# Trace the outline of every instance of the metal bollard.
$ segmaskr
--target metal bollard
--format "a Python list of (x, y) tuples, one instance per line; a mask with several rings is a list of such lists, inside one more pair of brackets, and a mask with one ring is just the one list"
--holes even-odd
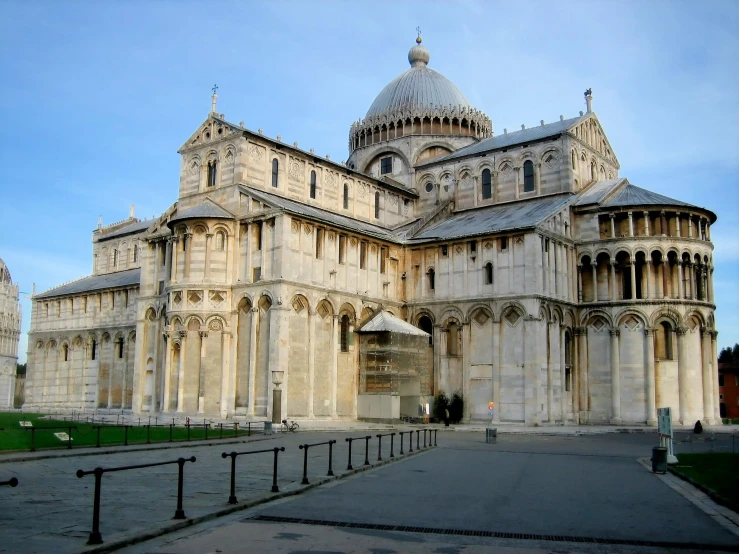
[(382, 461), (381, 450), (381, 446), (382, 434), (378, 434), (377, 436), (378, 440), (378, 456), (377, 461)]
[(437, 436), (438, 430), (436, 429), (434, 429), (434, 447), (438, 446), (437, 445)]
[(424, 437), (424, 441), (423, 445), (424, 449), (427, 447), (426, 442), (426, 429), (423, 429)]
[(302, 484), (309, 484), (309, 482), (307, 478), (307, 461), (308, 447), (310, 447), (307, 444), (303, 445), (299, 445), (299, 448), (304, 450), (304, 458), (303, 477), (301, 483)]
[(334, 474), (332, 468), (332, 447), (336, 440), (330, 440), (329, 443), (329, 464), (327, 476), (333, 476)]
[(413, 435), (413, 431), (412, 430), (408, 432), (409, 436), (409, 453), (413, 453), (414, 452), (413, 448), (412, 439)]
[(365, 458), (364, 465), (366, 466), (370, 465), (368, 458), (368, 446), (371, 436), (366, 436), (365, 438), (366, 442), (365, 449)]
[(347, 471), (353, 470), (352, 461), (352, 453), (351, 451), (353, 438), (346, 438), (345, 441), (349, 443)]
[(395, 433), (392, 433), (390, 434), (391, 438), (391, 443), (390, 458), (394, 458), (393, 447), (394, 449), (394, 437)]
[(417, 442), (416, 449), (419, 450), (420, 450), (420, 430), (416, 430)]
[(399, 432), (400, 438), (400, 455), (402, 455), (404, 454), (403, 447), (403, 438), (404, 432)]

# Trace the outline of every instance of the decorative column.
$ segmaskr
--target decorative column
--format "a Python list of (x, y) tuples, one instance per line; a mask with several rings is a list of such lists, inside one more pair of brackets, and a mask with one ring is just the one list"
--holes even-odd
[(502, 347), (504, 343), (504, 336), (503, 336), (505, 324), (502, 320), (497, 321), (493, 320), (492, 329), (493, 335), (492, 339), (493, 347), (493, 354), (495, 361), (495, 365), (493, 373), (493, 394), (494, 408), (492, 422), (500, 422), (500, 416), (502, 408), (502, 402), (500, 394), (502, 379), (502, 362), (503, 358)]
[(688, 214), (688, 236), (689, 238), (693, 238), (693, 220), (692, 215)]
[(617, 301), (617, 288), (616, 269), (617, 261), (611, 261), (609, 265), (610, 265), (610, 272), (611, 276), (610, 281), (610, 297), (612, 301)]
[(209, 280), (210, 276), (210, 270), (211, 248), (211, 243), (213, 235), (212, 233), (206, 233), (205, 254), (205, 259), (204, 278)]
[(713, 266), (708, 264), (707, 269), (706, 278), (707, 298), (710, 303), (714, 303), (714, 296), (712, 274), (713, 276)]
[[(221, 378), (220, 413), (221, 417), (225, 418), (228, 414), (228, 408), (229, 398), (235, 397), (235, 393), (231, 388), (232, 378), (231, 380), (232, 366), (230, 360), (231, 350), (230, 346), (231, 342), (231, 333), (223, 329), (221, 336), (221, 349), (222, 355)], [(233, 372), (235, 375), (235, 368)]]
[(650, 300), (651, 296), (651, 292), (652, 284), (651, 285), (652, 277), (652, 265), (651, 260), (646, 260), (645, 264), (646, 278), (646, 293), (645, 298)]
[(521, 168), (519, 167), (514, 167), (515, 179), (516, 177), (515, 186), (515, 198), (517, 201), (520, 197), (520, 174)]
[(650, 223), (649, 212), (644, 212), (643, 215), (644, 215), (645, 227), (645, 234), (646, 236), (650, 236)]
[(566, 329), (564, 325), (560, 324), (559, 342), (560, 344), (560, 410), (562, 422), (564, 425), (567, 420), (566, 383), (566, 359), (565, 355), (566, 349), (566, 337), (565, 333)]
[(718, 357), (717, 342), (718, 332), (714, 330), (711, 334), (712, 342), (711, 340), (712, 352), (712, 369), (711, 369), (713, 385), (713, 391), (714, 421), (720, 421), (720, 398), (718, 380)]
[(628, 212), (629, 232), (629, 236), (632, 237), (634, 236), (633, 214), (631, 211), (630, 211)]
[(609, 213), (610, 224), (611, 234), (611, 238), (616, 238), (615, 223), (615, 214), (611, 213), (610, 215)]
[(257, 330), (258, 320), (260, 313), (258, 306), (254, 306), (250, 309), (251, 313), (250, 344), (248, 367), (248, 385), (249, 389), (248, 398), (248, 412), (251, 417), (255, 414), (256, 396), (256, 389), (255, 376), (257, 349)]
[(205, 372), (203, 368), (206, 355), (206, 343), (205, 339), (209, 336), (207, 330), (202, 330), (199, 332), (200, 338), (200, 357), (198, 361), (198, 373), (199, 379), (198, 406), (197, 413), (204, 413), (205, 380)]
[(583, 265), (578, 263), (577, 268), (577, 301), (582, 303), (583, 299), (582, 277)]
[(664, 211), (660, 211), (660, 227), (661, 233), (659, 233), (663, 236), (668, 236), (669, 234), (669, 230), (667, 226), (667, 224), (666, 215)]
[(599, 300), (598, 295), (598, 291), (597, 268), (597, 260), (591, 260), (592, 275), (593, 285), (593, 301), (596, 302)]
[(680, 327), (676, 329), (678, 348), (678, 372), (679, 394), (679, 407), (680, 423), (684, 425), (688, 425), (687, 402), (689, 391), (687, 381), (687, 357), (685, 341), (685, 337), (686, 329)]
[(179, 330), (181, 340), (179, 362), (178, 380), (177, 403), (176, 411), (179, 413), (183, 412), (184, 404), (184, 378), (185, 356), (188, 332), (185, 330)]
[(587, 363), (587, 327), (579, 328), (578, 360), (579, 362), (579, 397), (580, 423), (587, 423), (588, 419), (589, 405), (588, 399), (589, 397), (589, 389)]
[(663, 288), (663, 292), (662, 296), (664, 299), (668, 298), (668, 276), (667, 274), (669, 270), (669, 264), (667, 259), (664, 256), (660, 265), (662, 273)]
[(547, 422), (554, 423), (553, 408), (553, 376), (551, 354), (551, 330), (549, 321), (544, 321), (544, 327), (546, 334), (546, 361), (547, 383)]
[(177, 280), (177, 264), (179, 236), (173, 236), (170, 240), (171, 259), (170, 266), (170, 273), (169, 278), (171, 283), (175, 283)]
[(330, 351), (332, 355), (331, 366), (332, 404), (332, 418), (336, 419), (338, 417), (337, 408), (338, 382), (338, 358), (340, 350), (339, 336), (340, 328), (340, 322), (339, 315), (335, 314), (332, 318), (333, 322), (332, 333), (332, 342)]
[(274, 386), (273, 390), (272, 407), (273, 405), (271, 422), (274, 424), (279, 424), (282, 420), (282, 390), (279, 388), (283, 381), (284, 375), (284, 371), (278, 370), (271, 371), (272, 377), (272, 382)]
[[(314, 417), (314, 403), (315, 381), (315, 349), (317, 346), (315, 340), (315, 320), (316, 312), (309, 309), (308, 312), (308, 389), (308, 415), (312, 420)], [(325, 348), (326, 344), (321, 346)]]
[(711, 371), (711, 333), (704, 328), (701, 334), (702, 358), (702, 375), (703, 395), (704, 421), (708, 424), (714, 424), (713, 385)]
[(164, 280), (171, 280), (172, 276), (172, 270), (171, 272), (172, 265), (172, 261), (171, 261), (173, 249), (173, 243), (172, 239), (166, 240), (165, 255), (165, 261)]
[[(470, 383), (470, 362), (471, 324), (468, 322), (462, 322), (460, 331), (462, 334), (462, 360), (463, 394), (465, 398), (470, 398), (470, 393), (469, 387)], [(470, 421), (470, 402), (464, 402), (464, 413), (463, 415), (465, 423)]]
[(190, 274), (191, 257), (192, 245), (191, 241), (192, 234), (186, 232), (183, 238), (185, 249), (185, 257), (184, 278), (189, 278)]
[(676, 229), (676, 233), (677, 237), (682, 237), (681, 225), (681, 221), (680, 212), (676, 212), (675, 217)]
[(620, 414), (620, 363), (619, 340), (620, 331), (617, 329), (610, 329), (611, 343), (611, 354), (610, 358), (611, 366), (611, 387), (612, 413), (611, 424), (619, 424), (622, 422)]
[(165, 355), (163, 387), (163, 403), (160, 412), (170, 412), (170, 390), (171, 368), (171, 351), (173, 347), (173, 343), (170, 339), (170, 333), (166, 331), (162, 333), (162, 335), (165, 342)]
[(636, 299), (636, 282), (635, 261), (631, 259), (630, 264), (631, 291), (631, 298), (632, 300)]
[(644, 332), (646, 337), (646, 354), (645, 352), (646, 370), (647, 400), (647, 425), (656, 426), (657, 422), (656, 403), (656, 378), (654, 352), (654, 328), (645, 328)]

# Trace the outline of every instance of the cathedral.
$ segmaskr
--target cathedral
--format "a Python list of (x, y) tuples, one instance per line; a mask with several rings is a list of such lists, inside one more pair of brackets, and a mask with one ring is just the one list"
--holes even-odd
[(19, 301), (19, 286), (12, 282), (10, 273), (4, 262), (0, 258), (0, 408), (13, 408), (18, 357), (18, 347), (20, 338), (21, 316), (21, 309)]
[(182, 145), (178, 198), (162, 215), (150, 220), (129, 218), (93, 231), (93, 274), (33, 296), (25, 407), (91, 408), (210, 417), (389, 420), (424, 415), (439, 391), (464, 395), (464, 421), (518, 422), (528, 424), (656, 424), (657, 407), (671, 407), (676, 423), (718, 423), (719, 404), (711, 226), (717, 218), (711, 211), (643, 189), (619, 175), (620, 163), (592, 107), (592, 91), (585, 91), (585, 112), (532, 126), (494, 132), (492, 122), (449, 80), (429, 67), (430, 52), (418, 39), (407, 55), (410, 66), (381, 90), (363, 118), (350, 125), (347, 160), (341, 163), (226, 120), (217, 110), (214, 92), (211, 112)]

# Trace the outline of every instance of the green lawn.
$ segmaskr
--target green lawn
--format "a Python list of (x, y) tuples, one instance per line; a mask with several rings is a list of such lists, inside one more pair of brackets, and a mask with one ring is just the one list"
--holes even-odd
[[(69, 444), (58, 439), (54, 434), (60, 432), (69, 433), (68, 429), (44, 430), (44, 427), (67, 426), (72, 425), (72, 448), (97, 446), (98, 423), (85, 423), (85, 418), (80, 422), (76, 422), (41, 419), (42, 414), (20, 413), (0, 413), (0, 428), (5, 428), (0, 434), (0, 451), (30, 451), (32, 447), (32, 434), (34, 435), (36, 450), (55, 448), (67, 448)], [(153, 442), (188, 441), (188, 430), (183, 427), (175, 427), (170, 430), (169, 424), (173, 420), (167, 419), (152, 420), (152, 425), (148, 433), (148, 441)], [(115, 445), (124, 444), (126, 437), (126, 429), (108, 425), (100, 429), (100, 445)], [(142, 425), (128, 428), (128, 444), (146, 444), (148, 417), (141, 420)], [(231, 424), (225, 425), (222, 432), (217, 426), (207, 430), (208, 439), (231, 438), (237, 436)], [(206, 432), (202, 419), (198, 424), (194, 421), (189, 433), (190, 440), (204, 440)], [(31, 421), (36, 430), (34, 433), (20, 426), (20, 421)], [(238, 436), (245, 436), (249, 433), (245, 427), (238, 430)], [(160, 426), (154, 427), (155, 420)]]
[(679, 464), (671, 466), (673, 470), (689, 478), (712, 492), (720, 502), (734, 510), (739, 512), (739, 454), (723, 453), (694, 453), (692, 454), (682, 454), (678, 455)]

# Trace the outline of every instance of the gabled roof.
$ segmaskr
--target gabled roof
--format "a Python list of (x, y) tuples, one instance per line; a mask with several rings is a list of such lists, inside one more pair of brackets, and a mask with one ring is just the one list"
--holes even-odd
[(171, 225), (176, 222), (188, 219), (234, 219), (235, 216), (226, 210), (209, 198), (205, 198), (202, 202), (192, 207), (177, 214), (171, 218), (168, 224)]
[(118, 237), (143, 231), (147, 229), (155, 222), (157, 218), (152, 218), (147, 220), (135, 221), (128, 225), (124, 226), (109, 233), (102, 234), (97, 238), (98, 242), (106, 241), (111, 238)]
[(384, 310), (379, 310), (375, 315), (361, 325), (355, 332), (360, 333), (386, 332), (429, 337), (429, 334), (413, 325), (398, 318), (389, 312)]
[(524, 200), (457, 212), (450, 217), (422, 231), (413, 237), (410, 242), (421, 240), (449, 240), (461, 238), (534, 227), (544, 220), (569, 204), (574, 196), (570, 194), (564, 194)]
[(552, 123), (503, 134), (485, 139), (479, 142), (462, 148), (446, 156), (435, 158), (426, 163), (418, 166), (431, 165), (470, 156), (519, 144), (531, 142), (563, 134), (567, 129), (590, 116), (592, 114), (586, 114), (578, 117), (557, 121)]
[(50, 298), (96, 291), (114, 288), (128, 287), (140, 284), (140, 268), (101, 275), (94, 275), (85, 277), (38, 294), (32, 298), (36, 299)]
[(398, 237), (390, 230), (352, 218), (334, 213), (324, 209), (311, 206), (244, 185), (240, 185), (241, 191), (273, 207), (279, 208), (291, 213), (333, 225), (337, 227), (371, 236), (391, 242), (399, 242)]
[(612, 179), (595, 182), (585, 188), (578, 194), (578, 199), (572, 204), (576, 206), (582, 206), (594, 204), (599, 204), (620, 185), (628, 181), (624, 178), (620, 178), (616, 179)]

